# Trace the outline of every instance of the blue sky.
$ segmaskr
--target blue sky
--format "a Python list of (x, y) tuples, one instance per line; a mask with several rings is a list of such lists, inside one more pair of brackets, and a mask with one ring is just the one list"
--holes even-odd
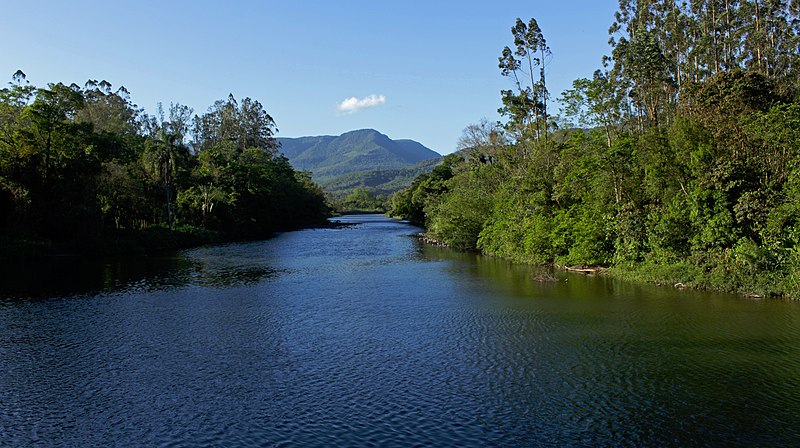
[(554, 55), (547, 67), (548, 87), (555, 97), (578, 77), (590, 77), (608, 51), (607, 34), (618, 0), (506, 1), (254, 1), (207, 2), (201, 1), (27, 1), (3, 0), (0, 9), (0, 79), (9, 80), (16, 69), (22, 69), (34, 85), (43, 86), (50, 82), (83, 83), (89, 79), (106, 80), (116, 87), (123, 85), (131, 92), (133, 101), (152, 114), (158, 102), (186, 104), (202, 114), (214, 101), (231, 93), (238, 98), (248, 96), (261, 102), (278, 124), (279, 136), (336, 135), (353, 129), (374, 128), (394, 138), (412, 138), (441, 153), (451, 153), (464, 127), (485, 117), (496, 121), (501, 89), (510, 88), (510, 81), (500, 75), (496, 61), (504, 45), (513, 45), (510, 29), (516, 18), (536, 18)]

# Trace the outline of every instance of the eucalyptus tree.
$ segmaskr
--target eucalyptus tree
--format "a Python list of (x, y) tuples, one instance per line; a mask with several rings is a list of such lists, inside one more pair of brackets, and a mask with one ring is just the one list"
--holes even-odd
[(78, 110), (82, 108), (85, 104), (80, 88), (74, 84), (68, 86), (61, 83), (51, 84), (45, 89), (37, 89), (35, 100), (28, 109), (31, 123), (28, 134), (37, 151), (42, 157), (42, 176), (44, 183), (48, 182), (55, 165), (62, 156), (67, 156), (63, 151), (68, 149), (67, 141), (75, 136), (74, 118)]
[(248, 148), (258, 148), (272, 155), (277, 152), (278, 144), (273, 135), (278, 132), (274, 120), (264, 109), (261, 103), (246, 97), (240, 103), (231, 95), (225, 100), (217, 100), (204, 115), (195, 118), (194, 127), (195, 147), (199, 150), (205, 150), (223, 141), (233, 141), (240, 152)]
[(688, 22), (682, 6), (671, 0), (660, 2), (653, 0), (620, 0), (620, 9), (615, 15), (615, 21), (609, 29), (611, 37), (609, 41), (613, 48), (611, 58), (613, 65), (609, 74), (614, 83), (627, 91), (627, 96), (633, 103), (639, 128), (643, 132), (649, 124), (656, 126), (668, 123), (676, 102), (681, 73), (680, 63), (687, 58), (688, 41), (681, 37)]
[(22, 71), (18, 70), (13, 76), (9, 86), (0, 90), (0, 228), (6, 227), (8, 219), (14, 211), (30, 202), (30, 192), (29, 187), (20, 176), (20, 168), (24, 163), (25, 153), (20, 146), (21, 133), (29, 124), (29, 117), (24, 112), (34, 97), (35, 93), (35, 87), (31, 85)]
[(100, 133), (114, 134), (122, 136), (135, 134), (138, 130), (138, 118), (142, 112), (137, 105), (131, 102), (130, 93), (124, 86), (112, 91), (112, 85), (106, 81), (89, 80), (84, 85), (83, 94), (85, 105), (75, 116), (76, 121), (91, 123), (95, 132)]
[(592, 79), (581, 78), (573, 82), (573, 88), (564, 91), (560, 100), (566, 118), (576, 119), (571, 125), (586, 128), (601, 128), (604, 134), (609, 149), (624, 124), (624, 117), (626, 113), (624, 105), (626, 92), (620, 90), (610, 77), (608, 71), (596, 70)]
[(502, 75), (514, 79), (515, 90), (501, 90), (503, 106), (499, 111), (502, 115), (508, 116), (519, 140), (524, 140), (530, 133), (535, 141), (547, 141), (548, 124), (547, 101), (549, 95), (546, 86), (546, 62), (551, 53), (543, 34), (536, 20), (532, 17), (527, 25), (519, 17), (511, 30), (514, 40), (514, 50), (507, 46), (503, 48), (498, 64)]
[(26, 76), (20, 69), (13, 76), (9, 86), (0, 90), (0, 149), (9, 150), (17, 145), (18, 132), (24, 125), (23, 112), (35, 96), (36, 89), (27, 81)]
[(772, 78), (780, 78), (788, 75), (792, 65), (797, 62), (799, 50), (796, 32), (792, 28), (791, 21), (799, 19), (796, 15), (792, 17), (791, 5), (789, 0), (753, 0), (753, 11), (758, 13), (759, 31), (756, 37), (757, 41), (754, 46), (761, 49), (763, 63), (759, 65), (763, 73)]

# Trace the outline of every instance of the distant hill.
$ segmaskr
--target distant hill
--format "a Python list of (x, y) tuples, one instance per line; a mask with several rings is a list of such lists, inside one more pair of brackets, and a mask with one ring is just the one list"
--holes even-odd
[[(294, 168), (311, 172), (315, 181), (326, 186), (340, 177), (356, 173), (372, 172), (378, 170), (388, 172), (377, 176), (388, 179), (390, 171), (400, 171), (424, 161), (440, 159), (441, 155), (414, 140), (393, 140), (376, 130), (366, 129), (348, 132), (339, 136), (324, 136), (289, 138), (277, 138), (281, 145), (281, 151), (289, 160)], [(336, 185), (348, 182), (343, 180)]]
[(377, 194), (390, 194), (410, 186), (414, 179), (421, 174), (429, 173), (441, 162), (442, 158), (424, 160), (407, 168), (388, 170), (375, 170), (354, 172), (340, 176), (322, 184), (323, 188), (335, 197), (343, 197), (355, 188), (364, 187)]

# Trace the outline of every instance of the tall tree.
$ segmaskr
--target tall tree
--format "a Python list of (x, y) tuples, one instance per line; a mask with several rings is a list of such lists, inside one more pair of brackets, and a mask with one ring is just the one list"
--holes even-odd
[(278, 147), (277, 142), (273, 137), (278, 130), (273, 119), (264, 109), (260, 102), (245, 97), (240, 103), (230, 94), (227, 100), (219, 100), (204, 114), (195, 119), (194, 126), (195, 147), (199, 150), (207, 149), (222, 141), (231, 141), (235, 143), (240, 152), (248, 148), (258, 148), (271, 154), (276, 154)]
[(91, 123), (95, 132), (122, 135), (132, 135), (138, 131), (138, 124), (137, 119), (142, 112), (130, 99), (130, 92), (123, 86), (113, 91), (110, 83), (104, 80), (98, 82), (94, 80), (89, 80), (84, 84), (83, 95), (85, 103), (83, 108), (76, 113), (75, 121)]
[(546, 87), (546, 62), (551, 53), (537, 21), (532, 17), (527, 25), (518, 17), (511, 30), (514, 40), (514, 50), (507, 46), (502, 51), (498, 64), (502, 75), (513, 78), (516, 90), (501, 90), (504, 107), (500, 109), (500, 113), (511, 118), (511, 125), (520, 141), (528, 134), (532, 134), (535, 141), (547, 141), (548, 124), (547, 101), (549, 94)]
[(159, 102), (157, 117), (149, 117), (146, 123), (148, 136), (146, 146), (149, 157), (150, 163), (157, 168), (157, 172), (163, 182), (166, 214), (169, 228), (171, 231), (174, 225), (173, 194), (174, 174), (179, 163), (188, 159), (188, 148), (186, 141), (192, 114), (192, 109), (187, 106), (179, 104), (170, 104), (167, 119), (162, 106)]

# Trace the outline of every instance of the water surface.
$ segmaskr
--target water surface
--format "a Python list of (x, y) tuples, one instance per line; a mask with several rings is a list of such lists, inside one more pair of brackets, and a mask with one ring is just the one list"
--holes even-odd
[(420, 229), (378, 216), (344, 217), (353, 227), (290, 232), (266, 241), (200, 248), (159, 258), (96, 261), (56, 260), (4, 267), (0, 296), (0, 446), (797, 446), (800, 442), (800, 309), (795, 303), (750, 300), (732, 296), (635, 286), (611, 280), (556, 272), (557, 282), (540, 282), (542, 271), (494, 259), (425, 246), (410, 236)]

